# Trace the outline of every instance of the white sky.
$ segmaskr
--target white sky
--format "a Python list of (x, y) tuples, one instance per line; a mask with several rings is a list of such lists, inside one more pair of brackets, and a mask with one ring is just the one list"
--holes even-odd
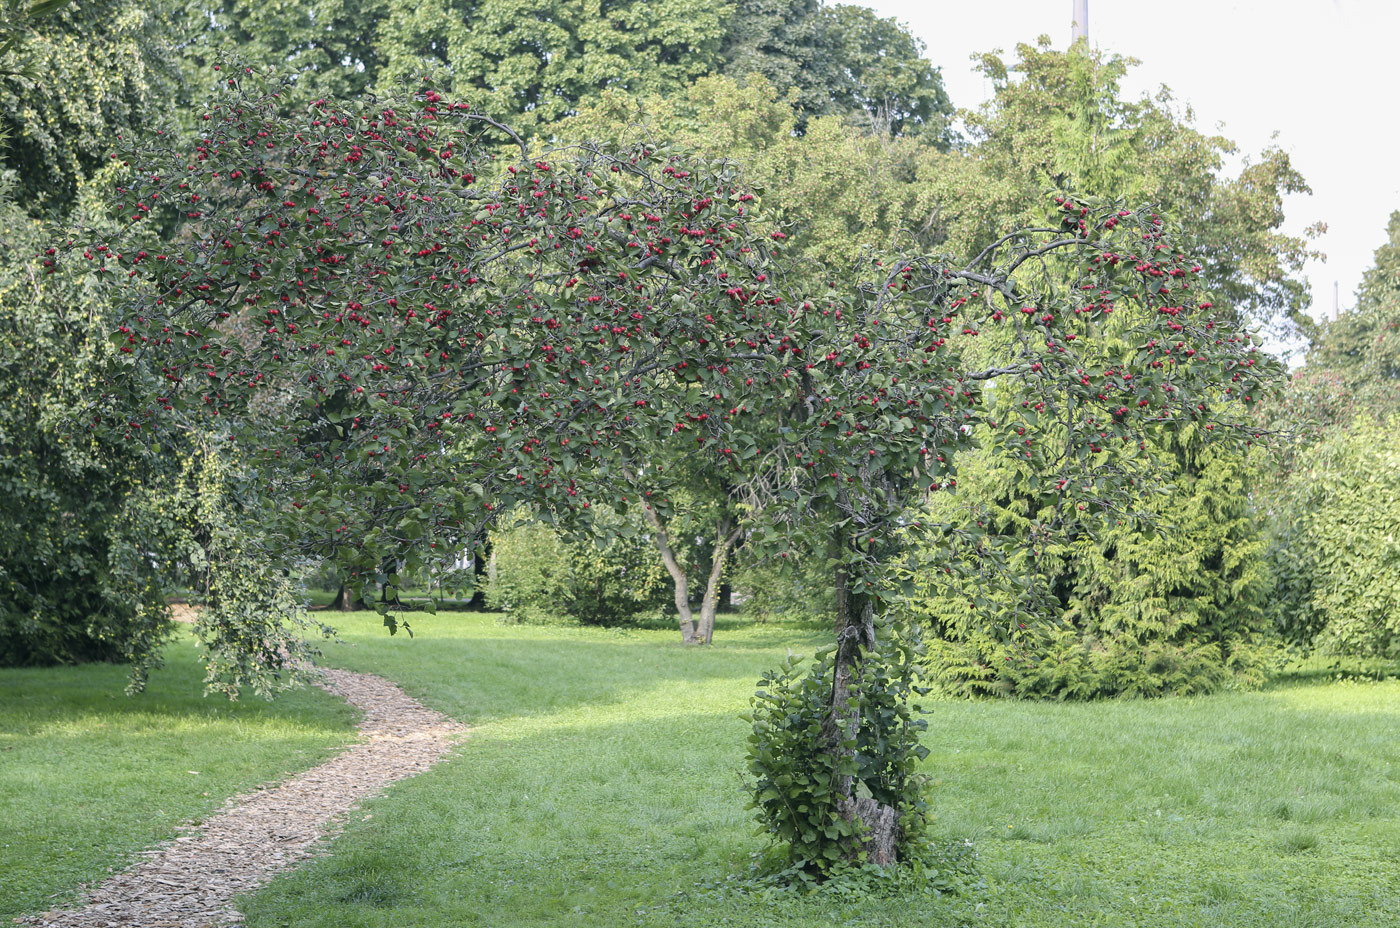
[[(1169, 4), (1144, 0), (1089, 0), (1089, 38), (1092, 45), (1142, 61), (1124, 83), (1132, 98), (1166, 85), (1179, 102), (1193, 107), (1198, 128), (1231, 137), (1246, 155), (1275, 143), (1288, 153), (1315, 193), (1285, 200), (1286, 231), (1297, 233), (1320, 219), (1329, 230), (1313, 244), (1328, 257), (1305, 268), (1313, 290), (1313, 315), (1332, 313), (1334, 280), (1340, 283), (1340, 305), (1348, 308), (1375, 249), (1383, 242), (1389, 212), (1400, 208), (1400, 97), (1395, 79), (1400, 38), (1400, 0), (1173, 0)], [(972, 69), (970, 55), (999, 48), (1013, 61), (1015, 45), (1048, 34), (1058, 49), (1070, 43), (1073, 0), (857, 0), (906, 23), (926, 44), (926, 54), (940, 69), (955, 107), (974, 108), (991, 95), (991, 85)]]

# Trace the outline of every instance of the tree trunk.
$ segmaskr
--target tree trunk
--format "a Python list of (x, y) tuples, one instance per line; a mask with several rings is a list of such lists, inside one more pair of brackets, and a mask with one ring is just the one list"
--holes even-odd
[(715, 544), (711, 553), (711, 565), (702, 602), (697, 638), (700, 643), (709, 644), (712, 640), (716, 614), (718, 610), (723, 569), (729, 552), (740, 535), (741, 529), (737, 527), (730, 529), (727, 517), (722, 517), (717, 527)]
[(467, 608), (475, 610), (483, 610), (487, 608), (486, 597), (486, 590), (490, 580), (489, 567), (490, 558), (494, 556), (488, 539), (473, 551), (473, 577), (474, 581), (472, 593)]
[[(874, 603), (864, 589), (852, 590), (845, 571), (837, 567), (838, 630), (830, 714), (824, 730), (834, 756), (842, 760), (856, 756), (855, 748), (845, 746), (842, 742), (854, 742), (859, 731), (860, 719), (859, 691), (865, 654), (875, 647)], [(866, 831), (854, 852), (865, 851), (868, 861), (883, 866), (897, 862), (899, 827), (899, 811), (868, 796), (858, 796), (855, 776), (845, 775), (837, 779), (837, 811), (845, 820), (861, 822)]]
[(327, 608), (331, 611), (351, 612), (358, 608), (359, 604), (346, 585), (341, 584), (335, 598)]
[(836, 614), (834, 632), (838, 638), (847, 626), (849, 613), (849, 586), (847, 574), (843, 566), (837, 566), (834, 570), (835, 602)]
[(674, 584), (674, 599), (678, 614), (678, 623), (684, 644), (698, 643), (695, 624), (690, 606), (688, 578), (679, 563), (670, 545), (668, 533), (653, 509), (648, 506), (643, 506), (644, 517), (653, 529), (653, 541)]

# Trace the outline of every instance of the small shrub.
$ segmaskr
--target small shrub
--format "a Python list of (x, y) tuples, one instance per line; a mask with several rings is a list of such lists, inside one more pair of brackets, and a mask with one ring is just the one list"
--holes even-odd
[(542, 624), (566, 613), (573, 578), (569, 547), (550, 526), (530, 521), (516, 520), (491, 534), (492, 561), (486, 593), (487, 606), (502, 611), (513, 623)]
[(896, 635), (888, 635), (876, 651), (866, 655), (852, 690), (860, 721), (853, 739), (841, 734), (840, 751), (827, 731), (833, 683), (835, 648), (823, 649), (809, 664), (790, 656), (779, 669), (765, 673), (751, 702), (748, 768), (753, 777), (751, 806), (762, 829), (774, 842), (774, 869), (800, 882), (821, 882), (841, 868), (862, 863), (861, 822), (844, 817), (839, 808), (839, 780), (846, 775), (854, 777), (853, 796), (867, 796), (898, 811), (900, 830), (898, 846), (901, 861), (924, 859), (928, 804), (924, 798), (928, 777), (914, 768), (929, 752), (918, 740), (928, 725), (910, 699), (924, 692), (918, 684), (917, 647)]

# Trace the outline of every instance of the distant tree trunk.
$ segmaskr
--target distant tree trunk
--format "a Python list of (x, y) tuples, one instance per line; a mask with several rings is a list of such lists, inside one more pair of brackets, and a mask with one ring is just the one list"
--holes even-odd
[(728, 554), (741, 534), (741, 528), (730, 526), (729, 520), (726, 516), (721, 518), (717, 526), (715, 544), (712, 550), (710, 559), (711, 565), (702, 602), (697, 639), (700, 643), (708, 644), (712, 641), (714, 625), (720, 597), (721, 579)]
[[(837, 568), (837, 650), (835, 658), (830, 714), (824, 728), (832, 753), (839, 758), (855, 758), (856, 748), (843, 746), (842, 741), (854, 741), (859, 730), (860, 720), (859, 690), (865, 654), (875, 648), (874, 602), (864, 589), (851, 589), (848, 574)], [(870, 862), (883, 866), (896, 862), (899, 833), (899, 815), (897, 809), (869, 797), (857, 795), (855, 777), (845, 774), (837, 780), (837, 811), (847, 821), (858, 819), (865, 825), (866, 834), (858, 850), (864, 849)]]
[(473, 571), (474, 583), (471, 598), (466, 608), (479, 610), (487, 608), (486, 597), (486, 589), (490, 579), (489, 560), (493, 555), (489, 539), (473, 551)]
[(351, 592), (348, 586), (341, 584), (335, 598), (328, 607), (329, 610), (347, 612), (356, 610), (360, 605), (357, 598)]
[(652, 539), (674, 584), (674, 599), (678, 614), (678, 623), (684, 644), (697, 644), (696, 627), (689, 602), (689, 587), (687, 575), (679, 563), (670, 544), (669, 535), (654, 510), (648, 506), (643, 506), (644, 515), (653, 531)]

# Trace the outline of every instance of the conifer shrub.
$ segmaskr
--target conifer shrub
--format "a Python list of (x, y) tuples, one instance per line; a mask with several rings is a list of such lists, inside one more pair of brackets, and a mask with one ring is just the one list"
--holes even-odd
[(1020, 533), (1031, 540), (1014, 555), (1009, 566), (1032, 589), (1010, 590), (933, 570), (920, 573), (910, 608), (928, 631), (927, 660), (934, 687), (948, 694), (1067, 699), (1194, 694), (1262, 684), (1279, 653), (1268, 608), (1274, 586), (1267, 555), (1268, 543), (1250, 501), (1251, 470), (1242, 455), (1189, 450), (1189, 437), (1163, 454), (1177, 459), (1172, 484), (1143, 501), (1148, 521), (1122, 519), (1096, 537), (1042, 530), (1057, 523), (1055, 508), (1022, 492), (1015, 469), (977, 464), (963, 473), (964, 488), (989, 532)]

